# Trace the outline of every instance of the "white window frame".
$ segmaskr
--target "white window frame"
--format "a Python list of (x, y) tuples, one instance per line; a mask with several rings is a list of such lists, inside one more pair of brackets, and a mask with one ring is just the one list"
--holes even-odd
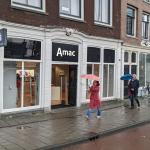
[(60, 4), (60, 0), (59, 1), (59, 16), (63, 18), (74, 20), (80, 21), (84, 21), (84, 0), (81, 0), (81, 9), (80, 7), (81, 13), (80, 11), (81, 14), (82, 15), (78, 17), (71, 15), (61, 13), (60, 9), (61, 11)]
[[(148, 13), (143, 13), (142, 15), (142, 39), (147, 40), (149, 40), (149, 22), (150, 16)], [(143, 31), (143, 15), (147, 15), (148, 17), (148, 32), (147, 30), (148, 36), (147, 34), (148, 37), (146, 39), (143, 35), (144, 34)]]
[(97, 25), (100, 25), (110, 27), (112, 27), (112, 23), (113, 9), (113, 0), (110, 0), (110, 18), (108, 19), (110, 19), (108, 24), (106, 23), (101, 22), (96, 20), (95, 17), (95, 0), (94, 1), (94, 21), (95, 19), (94, 23)]
[(46, 12), (46, 6), (45, 8), (46, 4), (46, 1), (45, 0), (41, 0), (41, 8), (29, 6), (30, 5), (26, 5), (19, 3), (15, 2), (12, 0), (11, 1), (11, 6), (19, 9), (29, 10), (32, 11), (44, 13)]
[(133, 35), (129, 35), (127, 32), (127, 14), (126, 17), (126, 33), (128, 37), (136, 37), (136, 28), (137, 16), (137, 12), (136, 8), (129, 5), (127, 5), (127, 10), (129, 8), (134, 9), (134, 14), (135, 12), (134, 16), (135, 14), (134, 23), (134, 34)]

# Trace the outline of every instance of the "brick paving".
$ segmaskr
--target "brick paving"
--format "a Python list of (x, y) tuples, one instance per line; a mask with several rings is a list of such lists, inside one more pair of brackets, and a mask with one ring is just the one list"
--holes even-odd
[(0, 150), (22, 150), (45, 149), (50, 149), (55, 148), (61, 149), (57, 146), (60, 146), (71, 143), (87, 140), (91, 137), (89, 136), (97, 135), (101, 136), (108, 133), (125, 128), (141, 123), (150, 122), (150, 107), (149, 98), (141, 99), (141, 108), (139, 109), (136, 108), (131, 110), (125, 104), (126, 108), (123, 105), (113, 104), (113, 107), (105, 106), (103, 108), (102, 114), (102, 118), (98, 120), (92, 113), (90, 120), (85, 119), (85, 108), (76, 109), (78, 108), (70, 108), (59, 111), (54, 111), (51, 113), (42, 114), (42, 113), (31, 115), (21, 114), (23, 115), (15, 117), (13, 116), (1, 117), (0, 124)]

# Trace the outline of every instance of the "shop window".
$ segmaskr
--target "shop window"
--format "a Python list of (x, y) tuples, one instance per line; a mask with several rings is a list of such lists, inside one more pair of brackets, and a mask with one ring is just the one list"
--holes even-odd
[(40, 63), (32, 62), (26, 62), (8, 61), (4, 61), (4, 72), (3, 77), (4, 75), (3, 93), (4, 97), (3, 102), (3, 108), (6, 109), (18, 108), (22, 107), (33, 106), (39, 105), (39, 101), (40, 73)]
[(23, 85), (24, 86), (23, 89), (24, 90), (23, 93), (23, 107), (34, 106), (39, 105), (39, 97), (40, 81), (40, 63), (30, 62), (25, 62), (24, 65)]
[(131, 65), (131, 74), (137, 74), (137, 65)]
[(136, 53), (132, 52), (131, 57), (131, 61), (132, 63), (136, 63)]
[(146, 58), (145, 54), (141, 53), (140, 52), (139, 61), (139, 76), (140, 86), (145, 86), (145, 66)]
[(104, 49), (104, 63), (115, 63), (115, 51), (113, 50), (108, 49)]
[(147, 54), (146, 59), (146, 80), (147, 84), (150, 84), (150, 54)]
[[(100, 64), (87, 64), (87, 74), (93, 74), (97, 76), (99, 76), (100, 70)], [(88, 100), (90, 95), (89, 91), (89, 87), (92, 86), (92, 80), (87, 80), (86, 83), (86, 90), (87, 88), (86, 93), (86, 97)]]
[(11, 0), (11, 5), (17, 7), (17, 8), (21, 8), (33, 10), (38, 11), (43, 11), (44, 13), (45, 9), (45, 0)]
[(14, 38), (8, 38), (8, 42), (6, 47), (4, 49), (4, 58), (20, 59), (24, 59), (39, 60), (41, 59), (41, 42), (39, 41), (28, 40), (24, 39)]
[(87, 62), (100, 62), (100, 49), (99, 48), (89, 47), (88, 46), (87, 53)]
[(98, 23), (106, 25), (111, 25), (112, 19), (111, 14), (112, 16), (112, 0), (95, 0), (95, 22)]
[(129, 54), (130, 53), (126, 52), (124, 54), (124, 62), (129, 62)]
[(103, 73), (103, 97), (113, 97), (114, 91), (113, 93), (114, 87), (114, 65), (112, 64), (105, 64), (103, 70), (104, 68)]
[(82, 16), (81, 7), (82, 9), (82, 4), (83, 0), (59, 0), (60, 10), (60, 15), (62, 16), (71, 17), (80, 18), (80, 20)]

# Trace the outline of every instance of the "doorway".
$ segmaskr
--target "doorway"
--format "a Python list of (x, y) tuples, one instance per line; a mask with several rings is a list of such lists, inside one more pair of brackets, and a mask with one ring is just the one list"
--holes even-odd
[(51, 84), (52, 82), (51, 89), (51, 99), (52, 109), (59, 108), (74, 106), (76, 106), (76, 102), (77, 88), (77, 65), (67, 65), (57, 64), (53, 64), (52, 67), (52, 73)]
[[(124, 74), (130, 74), (128, 73), (133, 74), (137, 74), (137, 65), (124, 65)], [(124, 83), (124, 98), (127, 99), (128, 97), (128, 81), (125, 80)]]

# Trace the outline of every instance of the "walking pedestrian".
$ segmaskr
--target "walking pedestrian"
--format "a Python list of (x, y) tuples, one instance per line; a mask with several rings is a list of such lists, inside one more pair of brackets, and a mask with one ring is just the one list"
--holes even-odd
[(136, 74), (134, 74), (133, 73), (132, 78), (129, 82), (128, 87), (130, 95), (129, 97), (131, 102), (131, 109), (135, 108), (134, 107), (134, 99), (137, 103), (138, 107), (140, 107), (140, 103), (138, 99), (138, 92), (139, 84), (139, 80), (137, 80), (136, 75)]
[(86, 117), (88, 120), (91, 115), (91, 113), (95, 111), (96, 109), (97, 115), (98, 120), (101, 116), (101, 112), (100, 108), (101, 102), (99, 96), (99, 88), (100, 84), (99, 81), (94, 81), (92, 86), (91, 86), (89, 90), (90, 92), (90, 101), (88, 111), (86, 113)]

